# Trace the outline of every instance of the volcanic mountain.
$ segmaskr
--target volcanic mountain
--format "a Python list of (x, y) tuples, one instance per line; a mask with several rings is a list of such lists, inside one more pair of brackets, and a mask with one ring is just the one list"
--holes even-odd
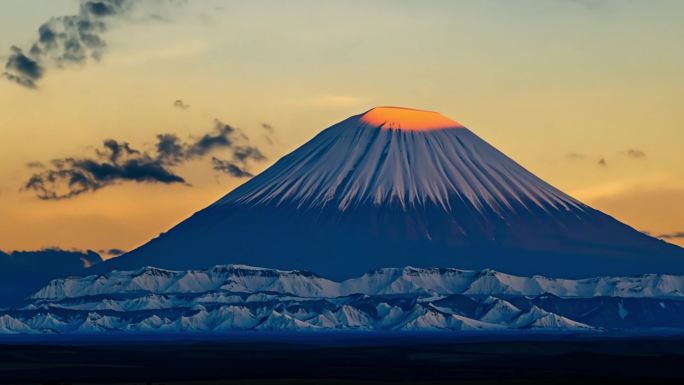
[(684, 273), (684, 249), (648, 236), (576, 200), (541, 180), (460, 124), (435, 112), (395, 107), (377, 107), (331, 126), (260, 174), (152, 241), (120, 257), (95, 267), (99, 271), (153, 266), (176, 269), (202, 268), (217, 264), (238, 263), (273, 268), (310, 270), (333, 279), (347, 278), (380, 267), (455, 267), (469, 269), (491, 268), (513, 274), (576, 278), (601, 275), (624, 275), (648, 273)]

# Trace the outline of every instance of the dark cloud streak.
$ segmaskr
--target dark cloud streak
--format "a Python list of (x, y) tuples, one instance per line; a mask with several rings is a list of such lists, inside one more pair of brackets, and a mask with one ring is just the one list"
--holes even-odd
[(21, 49), (15, 46), (11, 46), (11, 53), (5, 64), (5, 72), (3, 72), (3, 76), (7, 79), (27, 88), (36, 88), (36, 83), (43, 75), (44, 69), (37, 61), (26, 56)]
[(35, 89), (39, 80), (44, 77), (47, 68), (62, 68), (72, 64), (82, 65), (90, 59), (99, 61), (103, 56), (108, 46), (103, 36), (116, 19), (122, 19), (131, 15), (136, 8), (149, 5), (158, 6), (165, 1), (147, 2), (138, 2), (131, 0), (81, 0), (77, 14), (53, 17), (39, 26), (37, 39), (31, 44), (31, 48), (25, 55), (19, 47), (11, 46), (11, 52), (5, 64), (5, 70), (2, 74), (5, 78), (29, 89)]
[(684, 231), (679, 231), (681, 232), (668, 233), (657, 235), (657, 238), (668, 239), (684, 239)]
[(239, 134), (243, 138), (247, 138), (240, 131), (216, 119), (214, 129), (212, 132), (203, 135), (194, 142), (189, 144), (185, 152), (185, 156), (188, 158), (200, 157), (215, 149), (223, 147), (231, 147), (235, 139), (236, 134)]
[(68, 158), (53, 160), (51, 168), (32, 175), (22, 188), (33, 191), (40, 200), (58, 200), (72, 198), (86, 192), (93, 192), (105, 187), (125, 181), (172, 184), (173, 183), (186, 183), (183, 178), (173, 173), (161, 160), (141, 151), (134, 149), (127, 143), (108, 139), (103, 142), (102, 148), (96, 150), (96, 158)]
[(235, 146), (233, 153), (233, 159), (241, 163), (243, 163), (248, 160), (252, 160), (261, 161), (265, 160), (266, 158), (259, 149), (253, 146)]
[(121, 249), (114, 248), (110, 249), (102, 249), (97, 252), (101, 255), (106, 255), (109, 257), (116, 257), (126, 253), (126, 251)]
[(646, 153), (643, 151), (636, 149), (629, 149), (626, 151), (626, 155), (634, 159), (643, 159), (646, 157)]
[[(216, 120), (212, 131), (184, 142), (175, 134), (160, 134), (156, 136), (157, 140), (152, 151), (144, 151), (134, 148), (128, 143), (110, 139), (105, 140), (100, 147), (95, 149), (95, 157), (70, 157), (52, 160), (49, 167), (29, 167), (37, 170), (24, 184), (22, 190), (33, 191), (40, 200), (58, 200), (72, 198), (87, 192), (93, 192), (109, 186), (125, 182), (171, 184), (186, 184), (185, 179), (172, 171), (172, 167), (194, 159), (199, 159), (216, 150), (226, 150), (230, 152), (232, 161), (225, 161), (212, 157), (212, 165), (215, 170), (237, 177), (248, 177), (253, 175), (246, 169), (248, 161), (262, 161), (267, 159), (258, 148), (250, 145), (248, 137), (239, 129)], [(36, 165), (40, 162), (30, 162)]]
[(160, 160), (162, 160), (165, 164), (174, 165), (182, 162), (185, 158), (185, 154), (184, 145), (178, 136), (171, 134), (159, 134), (157, 136), (156, 151)]
[(212, 157), (212, 164), (214, 170), (240, 178), (245, 177), (252, 177), (253, 175), (238, 165), (230, 161), (224, 160), (219, 159), (215, 157)]
[(190, 105), (186, 104), (183, 100), (177, 99), (179, 100), (175, 100), (173, 104), (173, 107), (185, 110), (186, 109), (190, 108)]

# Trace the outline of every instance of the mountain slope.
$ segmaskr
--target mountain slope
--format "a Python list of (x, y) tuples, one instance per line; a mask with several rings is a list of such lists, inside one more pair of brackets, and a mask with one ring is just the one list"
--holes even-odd
[(437, 113), (392, 107), (380, 107), (347, 119), (325, 130), (263, 172), (216, 202), (140, 248), (99, 266), (95, 270), (130, 269), (148, 265), (178, 269), (206, 267), (216, 264), (239, 263), (287, 269), (304, 269), (318, 272), (327, 278), (347, 278), (379, 267), (440, 266), (473, 269), (492, 268), (522, 275), (544, 274), (560, 277), (576, 277), (649, 273), (684, 273), (684, 250), (650, 237), (568, 196), (535, 176), (461, 125)]

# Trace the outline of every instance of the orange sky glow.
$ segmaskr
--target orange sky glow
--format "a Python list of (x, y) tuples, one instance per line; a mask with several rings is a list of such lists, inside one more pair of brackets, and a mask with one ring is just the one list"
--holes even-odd
[[(365, 111), (364, 121), (403, 129), (392, 122), (410, 122), (411, 129), (430, 130), (463, 125), (545, 181), (576, 198), (644, 232), (684, 247), (684, 108), (684, 50), (679, 48), (684, 34), (684, 2), (676, 1), (438, 1), (413, 2), (279, 1), (262, 0), (234, 2), (208, 0), (155, 9), (155, 2), (139, 2), (137, 13), (111, 20), (101, 37), (107, 43), (102, 52), (79, 61), (48, 61), (32, 89), (0, 77), (0, 250), (22, 250), (55, 247), (101, 250), (131, 250), (220, 198), (332, 124)], [(139, 152), (137, 160), (156, 159), (159, 134), (169, 134), (188, 146), (218, 133), (217, 121), (240, 130), (234, 136), (261, 153), (238, 164), (244, 173), (226, 173), (236, 154), (215, 146), (186, 154), (186, 158), (164, 158), (163, 169), (177, 177), (174, 182), (122, 179), (92, 186), (79, 194), (58, 199), (40, 199), (39, 190), (26, 187), (32, 176), (56, 168), (54, 160), (85, 159), (102, 161), (103, 142), (110, 138)], [(39, 25), (53, 18), (78, 13), (78, 1), (6, 0), (0, 13), (0, 66), (19, 48), (26, 54), (37, 39)], [(419, 109), (375, 108), (395, 105)]]

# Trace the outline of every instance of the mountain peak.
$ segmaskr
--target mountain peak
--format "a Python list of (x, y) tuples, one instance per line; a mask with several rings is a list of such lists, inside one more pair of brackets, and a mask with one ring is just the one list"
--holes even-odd
[(434, 266), (473, 269), (491, 268), (526, 275), (541, 274), (575, 278), (597, 275), (618, 275), (652, 273), (684, 273), (684, 250), (649, 237), (578, 201), (540, 179), (463, 126), (435, 112), (395, 107), (378, 107), (332, 125), (261, 173), (151, 242), (115, 260), (94, 266), (96, 270), (134, 268), (146, 265), (186, 269), (226, 263), (258, 265), (289, 270), (317, 271), (330, 278), (344, 278), (385, 266)]
[(465, 128), (462, 124), (448, 118), (437, 112), (402, 107), (384, 106), (380, 106), (369, 110), (360, 117), (360, 121), (368, 125), (379, 127), (388, 130), (417, 131), (428, 131), (452, 128)]

